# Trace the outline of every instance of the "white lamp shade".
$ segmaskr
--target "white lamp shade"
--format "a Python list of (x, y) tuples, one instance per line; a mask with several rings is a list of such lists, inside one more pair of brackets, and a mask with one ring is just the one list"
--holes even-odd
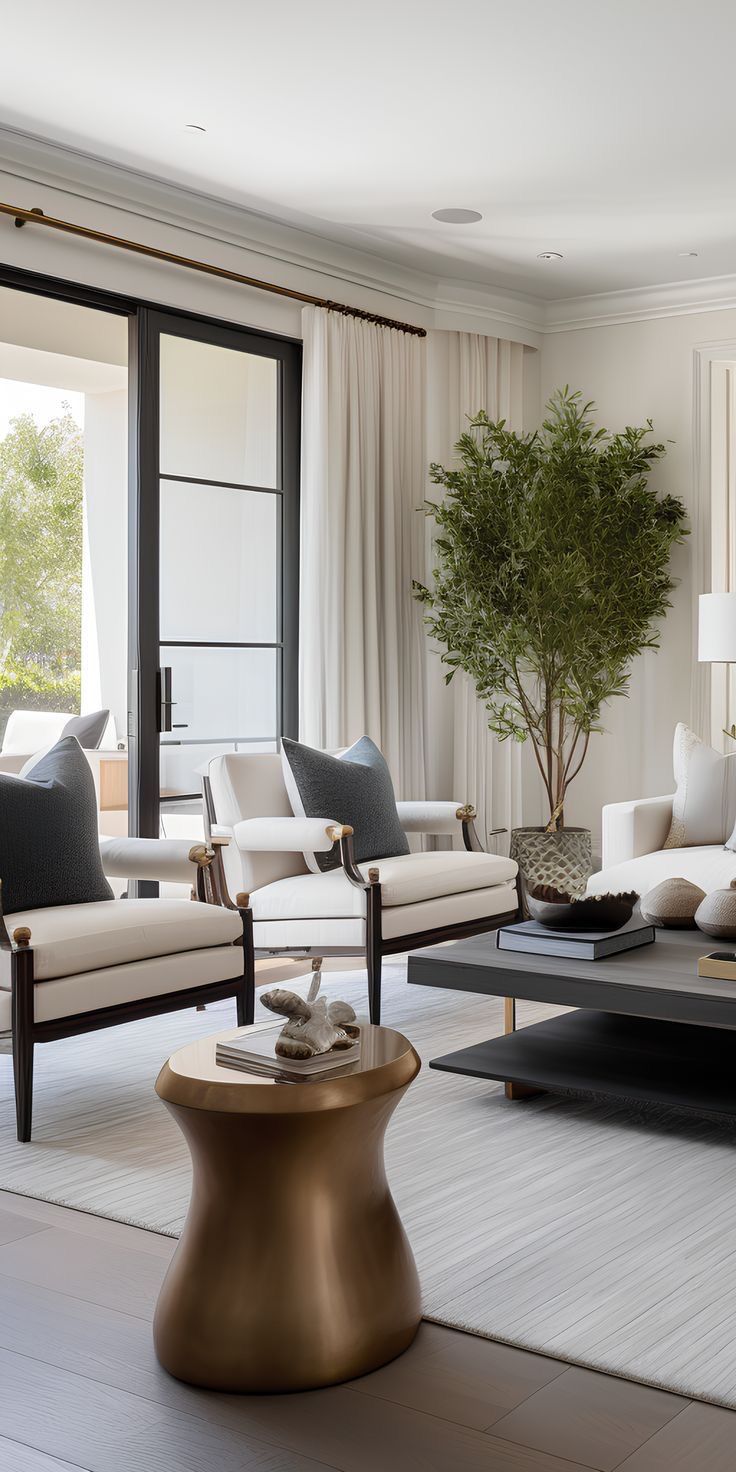
[(699, 600), (699, 624), (698, 657), (699, 662), (724, 663), (736, 663), (736, 592), (701, 594)]

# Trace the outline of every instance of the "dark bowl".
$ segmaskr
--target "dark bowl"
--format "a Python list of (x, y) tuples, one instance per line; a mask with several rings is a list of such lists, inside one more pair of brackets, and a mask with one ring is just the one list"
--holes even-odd
[(538, 885), (526, 890), (526, 901), (530, 916), (550, 929), (590, 931), (610, 931), (619, 929), (630, 920), (639, 897), (635, 892), (584, 897), (576, 899), (547, 885)]

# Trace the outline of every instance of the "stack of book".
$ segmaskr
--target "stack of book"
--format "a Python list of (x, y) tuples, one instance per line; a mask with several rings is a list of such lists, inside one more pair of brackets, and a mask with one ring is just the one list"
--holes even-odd
[(504, 950), (582, 960), (599, 960), (638, 947), (650, 944), (656, 940), (654, 926), (643, 923), (639, 917), (616, 931), (591, 931), (551, 929), (535, 919), (500, 928), (497, 932), (497, 948)]
[(348, 1048), (314, 1055), (303, 1060), (283, 1057), (276, 1053), (275, 1045), (283, 1026), (281, 1022), (273, 1027), (266, 1027), (216, 1045), (216, 1061), (219, 1065), (244, 1071), (251, 1074), (284, 1082), (301, 1082), (313, 1078), (323, 1078), (341, 1074), (358, 1061), (360, 1056), (360, 1041), (358, 1040)]

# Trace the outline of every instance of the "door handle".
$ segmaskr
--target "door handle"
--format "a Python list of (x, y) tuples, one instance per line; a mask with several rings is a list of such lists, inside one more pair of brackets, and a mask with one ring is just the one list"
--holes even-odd
[(172, 709), (175, 703), (172, 699), (171, 667), (161, 667), (157, 674), (158, 732), (168, 732), (172, 730)]

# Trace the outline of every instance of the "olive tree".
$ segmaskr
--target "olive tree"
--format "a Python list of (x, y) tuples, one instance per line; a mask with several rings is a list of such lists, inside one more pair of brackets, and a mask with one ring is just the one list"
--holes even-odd
[(613, 697), (626, 694), (633, 658), (659, 643), (658, 621), (665, 615), (674, 583), (669, 571), (671, 549), (687, 535), (683, 502), (671, 495), (657, 495), (647, 482), (653, 465), (665, 454), (665, 446), (652, 440), (652, 423), (611, 433), (594, 425), (594, 405), (565, 388), (550, 398), (540, 430), (522, 435), (479, 413), (457, 443), (454, 468), (431, 465), (431, 478), (446, 494), (426, 507), (437, 526), (436, 565), (430, 587), (415, 584), (415, 594), (425, 605), (427, 626), (443, 648), (448, 682), (459, 668), (469, 675), (489, 713), (489, 728), (501, 739), (530, 740), (549, 803), (548, 832), (563, 826), (566, 791), (584, 763), (591, 733), (600, 729), (601, 706)]

